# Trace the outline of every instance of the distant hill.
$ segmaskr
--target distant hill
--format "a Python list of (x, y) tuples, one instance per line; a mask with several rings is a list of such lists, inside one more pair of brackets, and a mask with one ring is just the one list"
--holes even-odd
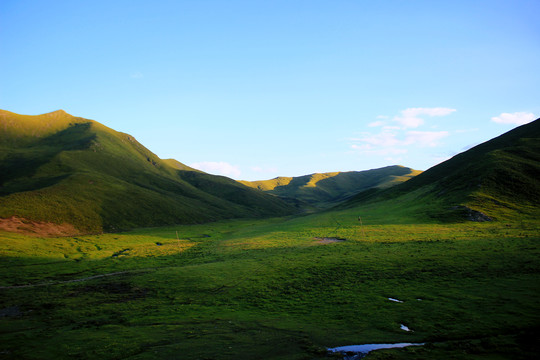
[(175, 169), (180, 170), (194, 171), (196, 172), (203, 173), (203, 172), (197, 169), (192, 168), (174, 159), (163, 159), (162, 162)]
[(276, 197), (245, 186), (229, 178), (210, 175), (191, 168), (175, 160), (162, 160), (138, 142), (130, 135), (115, 131), (95, 121), (73, 116), (61, 110), (37, 116), (21, 115), (0, 109), (0, 228), (15, 230), (26, 227), (28, 231), (48, 223), (65, 225), (66, 232), (99, 232), (168, 224), (205, 222), (225, 218), (274, 216), (292, 214), (295, 208)]
[(427, 170), (409, 181), (386, 190), (372, 189), (358, 194), (339, 207), (348, 208), (371, 204), (370, 207), (382, 206), (396, 210), (414, 212), (419, 217), (425, 216), (440, 220), (452, 220), (466, 219), (478, 221), (512, 219), (540, 216), (540, 118), (533, 122), (516, 128), (500, 136), (479, 145)]
[(256, 181), (240, 181), (244, 185), (286, 198), (295, 199), (303, 203), (316, 208), (326, 208), (345, 200), (367, 189), (376, 188), (387, 188), (408, 180), (422, 172), (401, 166), (389, 166), (384, 168), (361, 171), (318, 173), (297, 177), (278, 177), (270, 180)]

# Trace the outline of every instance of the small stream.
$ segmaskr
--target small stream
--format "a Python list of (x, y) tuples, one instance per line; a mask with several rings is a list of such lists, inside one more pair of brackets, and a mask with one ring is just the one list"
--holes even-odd
[[(332, 353), (341, 353), (344, 360), (355, 360), (364, 358), (368, 353), (372, 351), (381, 349), (398, 348), (402, 348), (410, 346), (421, 346), (426, 343), (389, 343), (387, 344), (372, 344), (354, 345), (344, 346), (332, 348), (328, 348), (328, 351)], [(407, 332), (412, 332), (414, 331), (404, 324), (400, 324), (400, 329)], [(388, 297), (387, 300), (397, 303), (402, 303), (405, 302), (396, 298)], [(422, 301), (422, 298), (417, 298), (416, 301)]]
[(328, 351), (334, 353), (338, 352), (344, 355), (344, 360), (352, 360), (361, 359), (366, 356), (369, 352), (380, 349), (397, 348), (401, 348), (411, 346), (420, 346), (425, 344), (423, 343), (395, 343), (391, 344), (374, 344), (352, 345), (333, 348), (329, 348)]

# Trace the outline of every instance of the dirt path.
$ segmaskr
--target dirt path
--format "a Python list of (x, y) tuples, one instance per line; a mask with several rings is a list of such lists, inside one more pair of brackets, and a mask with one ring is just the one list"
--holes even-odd
[(141, 269), (122, 271), (110, 273), (95, 275), (83, 278), (69, 280), (52, 282), (33, 284), (22, 285), (4, 286), (0, 286), (0, 290), (5, 289), (27, 288), (44, 286), (66, 284), (71, 283), (82, 282), (99, 278), (114, 276), (130, 273), (144, 272), (148, 271), (155, 270), (155, 268), (149, 268), (145, 269)]

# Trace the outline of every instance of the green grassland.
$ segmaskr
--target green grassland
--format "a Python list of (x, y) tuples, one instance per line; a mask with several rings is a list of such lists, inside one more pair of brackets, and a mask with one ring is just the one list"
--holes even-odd
[[(531, 216), (517, 221), (441, 223), (412, 209), (391, 215), (391, 209), (373, 209), (369, 205), (306, 216), (260, 220), (228, 220), (205, 224), (141, 229), (127, 232), (60, 238), (39, 238), (1, 232), (0, 329), (0, 359), (327, 359), (326, 347), (366, 343), (425, 342), (425, 346), (372, 352), (367, 359), (529, 359), (537, 355), (540, 324), (540, 274), (539, 221)], [(324, 244), (317, 239), (325, 237), (347, 239)], [(413, 332), (401, 331), (400, 324), (408, 326)], [(404, 302), (389, 301), (390, 297)]]

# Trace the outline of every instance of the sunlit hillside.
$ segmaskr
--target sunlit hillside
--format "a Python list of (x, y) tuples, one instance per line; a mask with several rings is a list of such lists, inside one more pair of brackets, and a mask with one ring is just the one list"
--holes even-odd
[[(95, 121), (72, 116), (60, 110), (52, 113), (34, 116), (19, 115), (6, 111), (0, 111), (1, 142), (0, 149), (0, 192), (1, 200), (0, 217), (15, 220), (17, 227), (21, 221), (26, 224), (22, 230), (29, 231), (44, 222), (64, 226), (68, 233), (112, 231), (137, 227), (184, 223), (197, 223), (226, 218), (271, 216), (291, 214), (296, 211), (293, 207), (275, 197), (247, 187), (229, 178), (209, 175), (192, 169), (174, 160), (162, 160), (138, 142), (133, 136), (113, 130)], [(204, 190), (199, 186), (201, 182), (207, 185)], [(183, 175), (187, 171), (189, 176)]]
[(334, 205), (351, 197), (362, 191), (372, 188), (387, 188), (408, 180), (422, 172), (401, 166), (389, 166), (384, 168), (361, 171), (338, 172), (324, 173), (318, 173), (297, 177), (278, 177), (270, 180), (254, 181), (240, 181), (246, 185), (276, 195), (287, 198), (292, 198), (298, 200), (316, 208), (325, 208)]
[(360, 206), (368, 206), (373, 209), (384, 209), (389, 214), (396, 213), (421, 218), (425, 217), (445, 221), (458, 221), (467, 220), (482, 221), (533, 218), (539, 218), (540, 210), (540, 119), (524, 125), (479, 145), (427, 170), (409, 181), (389, 189), (373, 189), (360, 193), (341, 206), (343, 208), (352, 208)]

